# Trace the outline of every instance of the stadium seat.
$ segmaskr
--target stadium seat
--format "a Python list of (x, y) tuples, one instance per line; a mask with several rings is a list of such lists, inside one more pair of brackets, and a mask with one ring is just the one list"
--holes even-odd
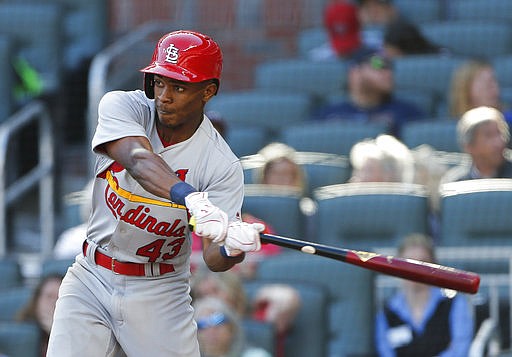
[(455, 152), (459, 152), (461, 151), (457, 141), (456, 126), (458, 121), (451, 119), (434, 119), (407, 123), (402, 127), (401, 136), (403, 143), (412, 149), (422, 144), (427, 144), (436, 150), (440, 151)]
[[(301, 302), (301, 306), (297, 315), (294, 326), (287, 337), (285, 344), (286, 357), (295, 357), (324, 356), (328, 333), (328, 324), (326, 304), (327, 302), (327, 290), (319, 284), (313, 284), (306, 282), (299, 282), (291, 281), (286, 283), (296, 289), (300, 296)], [(276, 283), (278, 284), (283, 282), (276, 280), (258, 279), (254, 279), (243, 284), (247, 295), (249, 302), (253, 300), (258, 289), (268, 284)], [(274, 351), (266, 348), (269, 352)]]
[(20, 265), (17, 260), (8, 258), (2, 258), (0, 261), (0, 277), (1, 275), (0, 284), (0, 291), (7, 290), (7, 289), (19, 287), (23, 285), (23, 278)]
[(512, 21), (512, 2), (509, 0), (451, 0), (446, 2), (448, 8), (447, 10), (449, 19), (456, 20), (481, 20), (490, 21), (494, 20), (501, 21)]
[(262, 90), (273, 91), (304, 92), (315, 97), (319, 100), (336, 92), (341, 93), (345, 91), (347, 76), (347, 67), (345, 62), (341, 61), (311, 62), (311, 60), (303, 59), (287, 59), (285, 60), (276, 60), (264, 62), (258, 65), (255, 69), (255, 87)]
[(267, 133), (266, 129), (259, 126), (247, 126), (245, 127), (234, 127), (227, 130), (226, 140), (233, 152), (239, 157), (241, 157), (254, 154), (267, 144), (270, 142)]
[(466, 181), (452, 182), (443, 184), (440, 189), (441, 201), (441, 237), (440, 244), (444, 246), (510, 246), (512, 242), (512, 222), (509, 218), (509, 214), (512, 208), (512, 179), (480, 179)]
[(512, 88), (512, 53), (507, 55), (494, 57), (491, 61), (493, 67), (495, 71), (497, 80), (502, 88)]
[(260, 91), (254, 90), (249, 91), (222, 93), (212, 99), (207, 105), (207, 110), (214, 110), (220, 113), (226, 122), (228, 131), (233, 127), (259, 126), (269, 130), (269, 136), (276, 132), (280, 129), (294, 123), (299, 123), (304, 121), (309, 117), (312, 103), (312, 98), (306, 94), (281, 92), (282, 93), (270, 93), (266, 91)]
[(32, 289), (26, 286), (22, 286), (24, 287), (19, 287), (0, 291), (0, 321), (9, 322), (15, 321), (16, 315), (24, 305), (28, 302), (31, 297)]
[(11, 56), (13, 52), (12, 43), (10, 36), (0, 35), (0, 78), (3, 78), (0, 82), (0, 123), (6, 120), (14, 111), (14, 102), (12, 90), (14, 83), (14, 78), (11, 65)]
[(321, 243), (358, 250), (371, 250), (375, 247), (397, 246), (399, 242), (405, 235), (415, 232), (428, 233), (428, 216), (429, 208), (428, 197), (425, 189), (422, 185), (399, 183), (365, 183), (349, 183), (318, 188), (314, 191), (313, 198), (317, 201), (318, 207), (314, 222), (317, 234), (316, 241)]
[(0, 351), (4, 354), (10, 357), (41, 357), (40, 344), (40, 336), (39, 327), (34, 323), (23, 323), (5, 322), (0, 324)]
[[(305, 283), (319, 286), (327, 291), (327, 301), (325, 305), (327, 311), (329, 331), (327, 343), (327, 353), (321, 354), (311, 354), (307, 356), (342, 356), (371, 355), (373, 351), (374, 286), (373, 282), (374, 276), (371, 271), (339, 262), (331, 259), (299, 253), (288, 253), (276, 259), (268, 259), (260, 262), (256, 275), (258, 279), (270, 280), (288, 283)], [(324, 327), (311, 323), (308, 327), (312, 333)], [(296, 346), (299, 354), (300, 348), (311, 348), (305, 344), (301, 343)]]
[(241, 213), (247, 212), (268, 223), (273, 227), (277, 234), (300, 238), (302, 235), (304, 227), (304, 218), (300, 208), (301, 193), (296, 189), (279, 186), (265, 185), (249, 184), (245, 186), (245, 195)]
[(44, 93), (52, 93), (58, 89), (62, 83), (63, 55), (64, 40), (63, 33), (63, 20), (61, 7), (55, 4), (33, 3), (0, 3), (0, 32), (13, 38), (15, 45), (14, 57), (24, 59), (38, 71), (42, 81)]
[(258, 347), (263, 349), (268, 352), (272, 355), (275, 355), (276, 341), (275, 333), (274, 328), (272, 324), (258, 321), (248, 318), (242, 319), (242, 325), (243, 331), (245, 335), (245, 339), (251, 347)]
[(297, 36), (297, 57), (302, 58), (308, 58), (312, 49), (316, 48), (329, 41), (328, 35), (324, 27), (315, 27), (311, 28), (300, 30)]
[(373, 138), (379, 135), (387, 132), (388, 129), (385, 123), (377, 123), (359, 122), (348, 119), (346, 120), (320, 121), (310, 121), (297, 125), (291, 125), (282, 129), (280, 133), (281, 141), (300, 151), (322, 152), (348, 156), (353, 145), (359, 141), (368, 138)]
[(464, 58), (439, 55), (411, 55), (405, 57), (399, 58), (394, 61), (394, 81), (396, 90), (404, 90), (425, 91), (432, 94), (436, 99), (445, 98), (448, 92), (453, 71), (465, 62)]
[(68, 268), (72, 265), (75, 260), (73, 257), (69, 259), (48, 259), (43, 262), (42, 267), (42, 271), (41, 275), (44, 276), (51, 274), (59, 274), (63, 276), (66, 274)]
[[(349, 179), (351, 172), (350, 164), (347, 157), (340, 155), (316, 152), (296, 152), (295, 159), (297, 163), (301, 166), (305, 173), (308, 188), (306, 192), (310, 193), (315, 189), (322, 186), (343, 183)], [(254, 179), (255, 170), (263, 166), (263, 159), (258, 154), (241, 157), (242, 166), (244, 167), (245, 184), (258, 183)]]
[(407, 89), (409, 90), (394, 90), (393, 95), (397, 98), (409, 102), (413, 104), (422, 111), (423, 115), (427, 117), (436, 115), (436, 111), (437, 105), (438, 100), (432, 92), (424, 90), (423, 91), (419, 90)]
[(472, 21), (461, 20), (457, 21), (430, 23), (421, 24), (421, 30), (425, 36), (435, 43), (444, 47), (450, 50), (456, 55), (470, 57), (493, 58), (493, 57), (506, 54), (512, 52), (512, 28), (509, 23), (493, 21)]
[(443, 19), (443, 13), (442, 0), (394, 0), (394, 4), (395, 6), (403, 17), (416, 24), (419, 24), (429, 22), (439, 21)]

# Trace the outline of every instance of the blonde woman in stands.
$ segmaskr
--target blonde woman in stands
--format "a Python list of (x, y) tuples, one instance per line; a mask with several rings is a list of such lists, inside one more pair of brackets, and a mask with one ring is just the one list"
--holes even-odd
[(500, 92), (500, 87), (493, 66), (488, 61), (472, 59), (465, 62), (455, 71), (451, 81), (451, 87), (449, 95), (449, 115), (454, 118), (459, 118), (468, 110), (481, 106), (488, 106), (493, 107), (503, 112), (505, 119), (509, 124), (512, 123), (512, 111), (505, 108), (507, 106), (501, 101)]

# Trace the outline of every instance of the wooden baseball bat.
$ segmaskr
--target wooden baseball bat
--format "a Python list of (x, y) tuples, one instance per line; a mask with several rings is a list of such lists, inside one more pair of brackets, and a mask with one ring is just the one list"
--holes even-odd
[(261, 242), (265, 243), (269, 243), (292, 249), (298, 250), (304, 253), (322, 256), (365, 268), (374, 271), (389, 275), (414, 281), (467, 293), (474, 294), (478, 291), (480, 282), (480, 276), (475, 273), (440, 265), (411, 259), (407, 259), (390, 256), (385, 256), (377, 253), (340, 248), (336, 247), (269, 234), (260, 234)]

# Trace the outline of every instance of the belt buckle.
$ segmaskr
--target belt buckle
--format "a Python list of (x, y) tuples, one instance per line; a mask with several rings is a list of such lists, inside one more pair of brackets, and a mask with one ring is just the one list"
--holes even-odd
[(115, 269), (115, 264), (116, 260), (115, 258), (111, 258), (111, 270), (115, 275), (119, 275), (120, 274), (116, 272)]

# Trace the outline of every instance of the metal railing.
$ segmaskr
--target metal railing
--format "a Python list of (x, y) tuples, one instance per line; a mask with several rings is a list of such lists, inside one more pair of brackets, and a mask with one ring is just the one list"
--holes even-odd
[[(39, 221), (41, 237), (41, 253), (44, 258), (50, 256), (53, 249), (55, 229), (54, 184), (54, 157), (52, 123), (46, 107), (42, 102), (35, 101), (28, 104), (18, 112), (13, 115), (0, 125), (0, 259), (7, 255), (8, 231), (8, 208), (30, 190), (37, 186), (39, 187)], [(31, 123), (38, 123), (38, 164), (28, 172), (14, 179), (13, 183), (9, 184), (8, 179), (9, 168), (7, 164), (9, 145), (18, 133)]]

